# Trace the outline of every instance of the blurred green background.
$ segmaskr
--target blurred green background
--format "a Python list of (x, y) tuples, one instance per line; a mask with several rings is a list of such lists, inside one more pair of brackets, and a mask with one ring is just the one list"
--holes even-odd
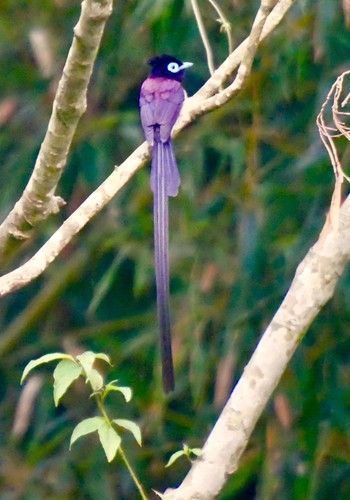
[[(142, 449), (125, 434), (125, 449), (147, 491), (179, 485), (190, 465), (184, 460), (165, 470), (167, 458), (185, 442), (191, 447), (202, 446), (225, 401), (228, 392), (239, 377), (258, 340), (287, 291), (298, 263), (316, 240), (324, 222), (333, 187), (333, 171), (314, 122), (332, 82), (345, 69), (349, 69), (350, 27), (341, 0), (305, 0), (297, 2), (275, 33), (259, 48), (253, 72), (244, 91), (225, 107), (203, 117), (182, 132), (175, 145), (182, 178), (180, 195), (171, 201), (171, 301), (177, 392), (165, 399), (161, 386), (157, 331), (153, 259), (152, 198), (149, 186), (149, 166), (135, 175), (113, 202), (83, 230), (39, 280), (0, 301), (1, 337), (13, 339), (1, 347), (0, 434), (0, 499), (131, 499), (139, 497), (126, 470), (118, 460), (108, 465), (95, 435), (81, 440), (68, 452), (70, 433), (76, 424), (96, 411), (84, 384), (76, 384), (57, 409), (52, 400), (52, 364), (37, 371), (36, 382), (41, 388), (21, 431), (14, 424), (22, 389), (19, 384), (23, 368), (29, 360), (49, 352), (90, 350), (107, 352), (115, 363), (107, 377), (134, 388), (133, 402), (127, 406), (121, 396), (110, 397), (109, 408), (115, 418), (132, 418), (142, 427), (144, 442)], [(228, 481), (221, 499), (350, 499), (350, 443), (349, 439), (350, 379), (350, 273), (341, 278), (333, 299), (322, 311), (306, 335), (250, 440), (239, 471)], [(13, 268), (32, 255), (100, 182), (143, 141), (138, 109), (138, 87), (147, 74), (146, 59), (164, 52), (195, 63), (186, 76), (185, 87), (191, 96), (208, 78), (206, 59), (189, 1), (117, 1), (106, 30), (89, 89), (88, 109), (78, 126), (68, 163), (58, 192), (68, 203), (61, 213), (36, 227), (31, 238), (2, 270)], [(0, 116), (1, 188), (0, 214), (3, 219), (20, 195), (30, 175), (50, 116), (53, 96), (81, 9), (78, 0), (3, 0), (0, 7)], [(235, 47), (247, 36), (258, 5), (258, 1), (224, 0), (219, 3), (231, 23)], [(227, 54), (227, 41), (216, 20), (217, 15), (208, 2), (199, 2), (218, 66)], [(41, 49), (35, 49), (38, 32), (45, 42)], [(47, 65), (38, 57), (47, 50)], [(343, 161), (350, 156), (344, 144)]]

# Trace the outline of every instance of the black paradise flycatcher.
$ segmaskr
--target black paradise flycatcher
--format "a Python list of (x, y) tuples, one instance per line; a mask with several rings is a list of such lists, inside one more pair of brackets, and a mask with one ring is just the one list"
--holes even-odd
[(178, 117), (186, 94), (181, 84), (185, 69), (193, 65), (189, 62), (182, 62), (171, 56), (165, 54), (148, 60), (148, 63), (151, 67), (151, 73), (141, 86), (139, 103), (142, 125), (147, 142), (153, 146), (150, 183), (154, 196), (153, 208), (154, 216), (154, 239), (158, 319), (159, 323), (162, 366), (163, 386), (166, 393), (175, 389), (174, 372), (172, 355), (169, 307), (169, 271), (168, 248), (168, 196), (177, 196), (180, 183), (180, 178), (171, 143), (171, 131)]

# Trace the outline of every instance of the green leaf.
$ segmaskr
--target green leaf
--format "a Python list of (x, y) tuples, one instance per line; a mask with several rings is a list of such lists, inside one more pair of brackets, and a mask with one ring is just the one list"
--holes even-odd
[(93, 366), (95, 359), (95, 355), (96, 354), (91, 351), (86, 351), (80, 355), (76, 356), (76, 358), (79, 362), (83, 368), (87, 376), (88, 376)]
[(98, 391), (102, 388), (104, 384), (104, 380), (101, 374), (96, 369), (92, 368), (89, 374), (88, 379), (89, 382), (91, 386), (94, 391)]
[(41, 356), (41, 357), (34, 360), (31, 360), (26, 366), (23, 372), (21, 380), (21, 384), (22, 384), (29, 373), (29, 372), (38, 366), (49, 362), (54, 361), (59, 359), (74, 360), (74, 358), (70, 355), (63, 353), (50, 353), (52, 354), (48, 354)]
[(200, 448), (192, 448), (191, 447), (190, 452), (196, 456), (201, 456), (203, 452), (204, 451)]
[(183, 444), (183, 448), (184, 454), (188, 457), (189, 457), (191, 449), (190, 451), (190, 449), (186, 443)]
[(93, 432), (97, 431), (101, 425), (104, 421), (103, 417), (93, 417), (84, 420), (77, 425), (73, 431), (70, 442), (70, 449), (76, 440), (83, 436)]
[(54, 380), (54, 396), (55, 406), (58, 406), (60, 400), (65, 393), (69, 387), (81, 374), (83, 370), (81, 366), (74, 361), (70, 360), (63, 360), (58, 363), (55, 369), (53, 374)]
[(111, 462), (114, 458), (116, 454), (121, 442), (121, 438), (113, 427), (104, 420), (100, 427), (98, 428), (98, 432), (101, 444), (105, 452), (108, 462)]
[(122, 393), (126, 401), (126, 402), (130, 402), (130, 401), (132, 398), (132, 391), (130, 387), (121, 387), (123, 386), (119, 387), (118, 386), (117, 390)]
[(124, 428), (132, 433), (139, 446), (142, 446), (142, 440), (140, 427), (135, 423), (132, 421), (124, 419), (114, 419), (113, 422), (119, 426)]
[(165, 499), (166, 497), (166, 495), (161, 493), (158, 491), (154, 489), (152, 489), (153, 492), (162, 499)]
[(91, 385), (93, 390), (97, 391), (102, 388), (103, 384), (103, 378), (101, 374), (93, 367), (94, 361), (95, 363), (96, 356), (103, 356), (101, 355), (97, 355), (91, 351), (87, 351), (82, 354), (77, 356), (76, 358), (79, 362), (83, 368), (87, 378)]
[(118, 391), (122, 393), (127, 403), (132, 399), (132, 391), (130, 387), (126, 387), (120, 386), (117, 385), (118, 380), (114, 380), (107, 384), (104, 391), (105, 392), (104, 397), (111, 391)]
[(112, 366), (111, 360), (110, 360), (109, 356), (104, 353), (97, 353), (96, 355), (95, 353), (95, 358), (98, 359), (104, 360), (107, 363), (111, 366)]
[(167, 463), (165, 467), (169, 467), (170, 466), (180, 457), (186, 455), (186, 453), (182, 450), (181, 450), (172, 454)]
[(102, 277), (95, 287), (95, 288), (92, 300), (88, 308), (88, 314), (90, 315), (95, 314), (100, 304), (109, 290), (115, 278), (117, 270), (121, 262), (125, 257), (123, 253), (119, 253), (114, 259), (111, 266), (107, 270)]

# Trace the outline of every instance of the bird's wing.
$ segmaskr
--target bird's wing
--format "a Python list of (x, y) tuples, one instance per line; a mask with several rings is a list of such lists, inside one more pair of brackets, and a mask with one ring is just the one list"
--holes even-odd
[(181, 82), (165, 78), (147, 78), (141, 87), (140, 100), (141, 119), (146, 138), (149, 142), (153, 142), (154, 136), (153, 137), (154, 127), (159, 126), (160, 132), (160, 139), (163, 143), (168, 141), (173, 127), (179, 114), (184, 98), (184, 91)]

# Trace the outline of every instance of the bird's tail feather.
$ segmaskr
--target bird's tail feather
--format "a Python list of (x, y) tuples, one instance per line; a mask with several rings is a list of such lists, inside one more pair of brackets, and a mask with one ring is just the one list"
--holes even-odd
[(173, 391), (175, 385), (171, 341), (169, 302), (169, 271), (168, 248), (168, 196), (176, 196), (179, 187), (180, 181), (178, 170), (170, 142), (163, 143), (160, 141), (155, 141), (152, 160), (151, 183), (151, 188), (154, 194), (154, 224), (155, 258), (157, 297), (158, 318), (160, 331), (160, 336), (163, 382), (164, 390), (167, 392)]
[(164, 143), (157, 139), (154, 144), (152, 160), (151, 178), (150, 183), (152, 192), (155, 193), (155, 185), (157, 181), (156, 178), (160, 171), (159, 165), (162, 165), (162, 173), (165, 178), (165, 188), (167, 196), (173, 197), (177, 196), (180, 184), (180, 177), (177, 165), (173, 151), (171, 142), (169, 141)]

